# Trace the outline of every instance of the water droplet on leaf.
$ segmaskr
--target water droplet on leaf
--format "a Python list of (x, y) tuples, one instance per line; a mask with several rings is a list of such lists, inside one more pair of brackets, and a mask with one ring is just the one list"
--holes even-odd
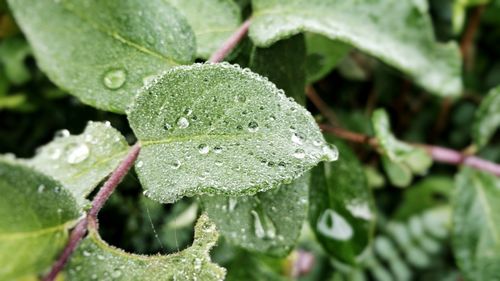
[(198, 150), (200, 154), (206, 154), (208, 153), (210, 149), (208, 145), (206, 144), (201, 144), (198, 146)]
[(87, 145), (82, 143), (77, 143), (79, 144), (71, 144), (66, 148), (67, 150), (67, 162), (70, 164), (76, 164), (80, 163), (86, 159), (87, 159), (90, 153), (90, 151)]
[(248, 126), (248, 130), (251, 132), (257, 132), (259, 130), (259, 126), (257, 122), (253, 121), (249, 122)]
[(189, 121), (185, 117), (181, 117), (177, 120), (177, 124), (179, 128), (183, 129), (188, 127), (189, 125)]
[(294, 157), (298, 159), (302, 159), (305, 158), (305, 151), (302, 149), (297, 149), (293, 154)]
[(122, 69), (115, 69), (109, 71), (105, 73), (103, 80), (104, 85), (108, 88), (113, 90), (118, 89), (123, 86), (126, 80), (126, 72)]

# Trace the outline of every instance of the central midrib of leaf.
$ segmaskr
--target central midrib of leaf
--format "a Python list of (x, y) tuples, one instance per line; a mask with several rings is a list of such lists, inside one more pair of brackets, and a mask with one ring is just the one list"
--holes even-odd
[(24, 239), (28, 237), (33, 237), (42, 236), (46, 234), (53, 233), (65, 230), (70, 228), (75, 225), (78, 220), (72, 220), (59, 225), (49, 227), (37, 230), (30, 231), (14, 232), (4, 233), (0, 233), (0, 240), (11, 240)]
[(265, 136), (272, 136), (272, 134), (268, 134), (264, 135), (265, 134), (255, 132), (250, 134), (210, 134), (196, 135), (174, 136), (170, 137), (166, 139), (158, 140), (141, 140), (140, 143), (144, 146), (159, 144), (164, 144), (180, 142), (181, 143), (188, 141), (195, 140), (199, 141), (202, 140), (236, 140), (240, 139), (244, 136), (252, 136), (252, 139), (264, 139)]
[(110, 157), (102, 159), (96, 162), (93, 166), (82, 169), (76, 174), (66, 179), (67, 182), (72, 182), (76, 180), (87, 173), (92, 170), (96, 170), (97, 168), (103, 164), (105, 164), (110, 161), (121, 156), (125, 155), (128, 151), (129, 150), (125, 150), (118, 152), (113, 155)]
[(117, 32), (110, 30), (103, 26), (102, 26), (74, 10), (70, 6), (65, 3), (67, 1), (62, 1), (60, 5), (65, 9), (83, 21), (88, 23), (92, 27), (96, 30), (105, 34), (116, 40), (137, 50), (146, 54), (165, 60), (169, 63), (173, 65), (182, 65), (183, 63), (177, 61), (169, 57), (167, 57), (153, 50), (147, 48), (122, 36)]

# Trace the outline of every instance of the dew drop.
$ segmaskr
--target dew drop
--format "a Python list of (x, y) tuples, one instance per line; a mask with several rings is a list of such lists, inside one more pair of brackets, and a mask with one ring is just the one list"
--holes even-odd
[(184, 117), (180, 117), (177, 121), (177, 126), (182, 129), (187, 128), (189, 125), (189, 120)]
[(248, 126), (248, 130), (251, 132), (257, 132), (259, 130), (259, 126), (257, 122), (253, 121), (249, 122)]
[(291, 138), (292, 142), (296, 144), (301, 145), (303, 144), (304, 137), (297, 133), (293, 133)]
[(55, 133), (55, 138), (63, 138), (68, 137), (70, 136), (70, 132), (66, 129), (62, 129), (64, 130), (60, 130)]
[(103, 80), (104, 85), (108, 88), (113, 90), (118, 89), (123, 86), (126, 80), (126, 72), (122, 69), (114, 69), (105, 73)]
[(118, 278), (122, 276), (122, 272), (119, 270), (115, 270), (111, 273), (111, 277), (114, 278)]
[(223, 165), (223, 162), (218, 160), (216, 162), (215, 160), (215, 165), (220, 167), (221, 166)]
[(330, 238), (343, 241), (351, 238), (353, 234), (353, 230), (349, 223), (340, 215), (331, 209), (326, 209), (320, 217), (317, 223), (317, 228), (320, 233)]
[(80, 144), (71, 144), (66, 148), (67, 150), (67, 162), (70, 164), (76, 164), (80, 163), (86, 159), (87, 159), (90, 153), (90, 151), (87, 145), (82, 143), (78, 143)]
[(313, 143), (314, 146), (318, 146), (317, 147), (322, 145), (324, 143), (322, 141), (318, 140), (314, 140)]
[(221, 146), (217, 145), (216, 145), (213, 150), (215, 153), (221, 153), (223, 149)]
[(238, 103), (239, 102), (244, 103), (246, 101), (246, 97), (244, 96), (236, 96), (235, 99)]
[(143, 167), (144, 164), (143, 161), (138, 161), (136, 165), (137, 168), (139, 168)]
[(49, 155), (49, 158), (54, 160), (59, 159), (62, 153), (62, 150), (59, 148), (55, 148), (50, 151), (48, 157)]
[(194, 263), (194, 269), (197, 273), (198, 272), (201, 270), (202, 264), (202, 260), (199, 258), (195, 258)]
[(192, 110), (188, 108), (184, 110), (184, 114), (188, 116), (190, 116), (192, 114)]
[(209, 146), (206, 144), (201, 144), (198, 146), (198, 150), (200, 154), (207, 154), (210, 150)]
[(293, 154), (294, 157), (298, 159), (302, 159), (305, 158), (305, 151), (302, 149), (297, 149)]
[(87, 257), (91, 255), (91, 253), (87, 251), (83, 251), (83, 255)]
[(255, 235), (259, 238), (261, 239), (265, 237), (265, 232), (261, 221), (259, 216), (257, 212), (253, 210), (251, 210), (251, 215), (253, 216), (254, 220), (254, 227)]
[(331, 144), (324, 146), (322, 150), (328, 161), (337, 161), (339, 157), (339, 152), (336, 146), (334, 145), (329, 145)]
[(169, 130), (173, 127), (168, 123), (165, 123), (163, 126), (164, 129), (168, 131)]
[(38, 194), (39, 193), (42, 193), (44, 191), (45, 187), (45, 185), (41, 184), (40, 184), (37, 189)]
[(232, 197), (229, 197), (228, 202), (228, 209), (231, 213), (236, 207), (238, 202), (236, 198)]
[(177, 169), (181, 166), (181, 162), (179, 160), (175, 160), (171, 165), (172, 169)]

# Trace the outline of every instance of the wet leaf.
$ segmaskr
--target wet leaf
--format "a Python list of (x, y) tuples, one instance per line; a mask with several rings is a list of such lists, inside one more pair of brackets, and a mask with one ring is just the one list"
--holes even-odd
[(123, 113), (137, 91), (149, 78), (173, 66), (192, 62), (195, 55), (195, 44), (194, 35), (185, 19), (171, 6), (163, 0), (144, 1), (140, 0), (113, 0), (109, 1), (87, 0), (12, 0), (8, 2), (15, 17), (33, 49), (38, 65), (55, 84), (76, 96), (85, 103), (104, 110)]
[(500, 278), (500, 180), (493, 175), (479, 171), (465, 168), (456, 176), (456, 191), (453, 203), (453, 234), (452, 238), (454, 254), (459, 267), (464, 275), (464, 279), (471, 280), (494, 280)]
[(175, 7), (186, 17), (194, 32), (196, 38), (197, 52), (197, 56), (201, 58), (208, 59), (230, 36), (239, 26), (241, 22), (241, 12), (239, 6), (232, 0), (168, 0), (166, 1)]
[(62, 136), (57, 137), (51, 142), (39, 148), (36, 155), (31, 159), (26, 159), (25, 162), (29, 165), (43, 173), (48, 175), (59, 181), (72, 193), (79, 203), (85, 202), (84, 200), (100, 182), (116, 168), (126, 155), (129, 147), (123, 136), (116, 130), (106, 123), (94, 122), (89, 122), (84, 132), (79, 135), (71, 135), (66, 131), (61, 131)]
[(183, 196), (190, 196), (203, 194), (248, 195), (267, 190), (297, 178), (319, 162), (336, 160), (336, 153), (327, 144), (310, 113), (278, 90), (275, 85), (258, 75), (238, 67), (224, 64), (199, 64), (175, 68), (159, 78), (139, 95), (129, 114), (129, 121), (142, 147), (136, 166), (137, 173), (148, 197), (163, 202), (172, 202)]
[(284, 256), (289, 253), (296, 243), (306, 216), (308, 204), (308, 191), (309, 175), (308, 173), (290, 184), (281, 186), (275, 189), (259, 193), (253, 196), (236, 197), (216, 196), (202, 196), (203, 205), (208, 214), (217, 225), (222, 235), (231, 243), (251, 251), (277, 256)]
[(14, 163), (14, 160), (6, 160), (2, 158), (0, 162), (0, 274), (0, 280), (12, 280), (27, 275), (40, 273), (50, 267), (65, 244), (67, 239), (67, 230), (72, 227), (79, 216), (79, 209), (70, 193), (64, 189), (60, 183), (27, 167)]
[(89, 233), (71, 259), (67, 269), (68, 280), (87, 280), (91, 279), (102, 280), (156, 280), (160, 281), (181, 280), (223, 280), (226, 273), (225, 269), (211, 262), (209, 252), (212, 247), (216, 244), (218, 236), (215, 225), (209, 221), (207, 215), (202, 215), (198, 220), (195, 229), (195, 236), (193, 245), (186, 249), (174, 254), (150, 256), (131, 254), (109, 245), (101, 239), (95, 229), (91, 229)]
[(500, 86), (491, 90), (481, 103), (479, 108), (476, 113), (472, 134), (475, 144), (480, 148), (485, 146), (490, 140), (500, 125)]
[(461, 73), (461, 59), (456, 43), (440, 44), (434, 38), (432, 23), (427, 11), (426, 1), (402, 1), (398, 0), (380, 1), (365, 0), (353, 2), (349, 1), (327, 0), (253, 0), (253, 20), (249, 35), (257, 45), (263, 47), (268, 46), (279, 40), (301, 32), (311, 32), (320, 34), (334, 40), (346, 43), (380, 59), (384, 62), (398, 69), (413, 79), (424, 89), (441, 96), (456, 96), (460, 94), (462, 88)]
[(318, 240), (329, 255), (345, 263), (356, 264), (360, 256), (369, 244), (373, 233), (375, 218), (375, 213), (372, 195), (367, 183), (363, 168), (357, 159), (355, 154), (350, 150), (348, 146), (340, 142), (335, 142), (339, 150), (339, 160), (332, 163), (322, 163), (312, 170), (310, 189), (310, 197), (309, 220)]

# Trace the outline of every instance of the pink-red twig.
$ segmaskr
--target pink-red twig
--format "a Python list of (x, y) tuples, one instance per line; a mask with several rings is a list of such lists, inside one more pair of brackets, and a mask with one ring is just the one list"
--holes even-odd
[(137, 158), (140, 148), (139, 142), (130, 148), (130, 150), (126, 157), (114, 171), (101, 188), (93, 200), (91, 208), (89, 212), (75, 227), (70, 234), (68, 242), (58, 259), (53, 265), (50, 272), (42, 279), (45, 281), (53, 281), (63, 269), (70, 257), (77, 247), (87, 232), (87, 226), (97, 227), (97, 215), (104, 204), (131, 168)]
[(224, 43), (216, 52), (212, 54), (208, 61), (213, 63), (220, 62), (233, 50), (236, 46), (246, 35), (250, 26), (251, 20), (247, 19)]

